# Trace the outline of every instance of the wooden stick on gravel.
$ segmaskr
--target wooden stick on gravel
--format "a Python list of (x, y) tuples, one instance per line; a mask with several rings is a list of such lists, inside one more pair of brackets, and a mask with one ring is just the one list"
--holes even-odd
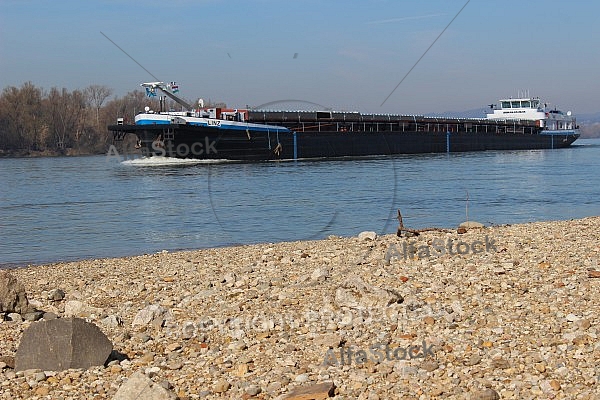
[(447, 233), (452, 231), (446, 229), (434, 227), (430, 227), (416, 230), (414, 229), (407, 228), (404, 226), (402, 217), (400, 209), (397, 209), (398, 214), (397, 218), (399, 222), (399, 226), (397, 232), (397, 237), (402, 237), (403, 232), (407, 233), (406, 237), (407, 236), (419, 236), (423, 232), (431, 231), (435, 231)]

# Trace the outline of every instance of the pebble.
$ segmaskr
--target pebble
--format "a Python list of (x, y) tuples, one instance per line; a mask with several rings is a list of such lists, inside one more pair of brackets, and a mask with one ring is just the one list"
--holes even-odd
[(489, 388), (479, 392), (475, 393), (472, 398), (472, 400), (500, 400), (500, 396), (499, 395), (495, 390)]
[(47, 377), (45, 373), (43, 372), (38, 372), (34, 374), (34, 378), (36, 382), (38, 382), (46, 380)]
[(376, 232), (372, 231), (364, 231), (360, 233), (359, 232), (358, 239), (360, 241), (374, 241), (377, 239), (377, 235)]
[(177, 362), (172, 362), (167, 365), (167, 368), (171, 370), (178, 370), (182, 368), (183, 367), (183, 363), (180, 361), (175, 361)]
[(49, 394), (50, 390), (47, 386), (43, 386), (36, 388), (35, 393), (38, 396), (46, 396)]
[(245, 393), (246, 393), (251, 396), (255, 396), (261, 393), (261, 389), (259, 386), (255, 385), (251, 385), (245, 389)]
[(62, 301), (65, 297), (65, 293), (63, 290), (56, 288), (58, 289), (53, 289), (49, 291), (47, 296), (48, 300), (55, 301)]
[(231, 384), (227, 381), (223, 379), (220, 379), (214, 384), (213, 388), (213, 392), (218, 393), (223, 393), (227, 391), (228, 391), (231, 386)]
[(180, 349), (181, 349), (181, 345), (178, 343), (172, 343), (168, 345), (167, 345), (165, 349), (168, 352), (174, 352)]
[(482, 358), (480, 355), (476, 354), (471, 354), (464, 364), (467, 366), (473, 366), (478, 364), (481, 362)]
[(150, 378), (152, 378), (160, 373), (161, 369), (159, 367), (155, 366), (154, 367), (146, 368), (145, 370), (145, 374)]
[(426, 361), (422, 363), (420, 367), (428, 372), (432, 372), (439, 368), (439, 364), (435, 361)]
[(568, 314), (566, 317), (566, 320), (570, 322), (574, 322), (578, 320), (579, 319), (576, 315), (572, 314)]
[(16, 313), (8, 313), (7, 317), (9, 321), (18, 322), (22, 322), (23, 320), (22, 316), (20, 314)]

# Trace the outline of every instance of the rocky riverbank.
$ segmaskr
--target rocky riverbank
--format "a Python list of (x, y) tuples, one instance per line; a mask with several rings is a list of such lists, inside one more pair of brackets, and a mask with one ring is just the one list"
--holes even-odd
[[(426, 232), (411, 238), (362, 236), (351, 238), (332, 237), (326, 240), (257, 245), (56, 264), (13, 270), (35, 307), (46, 312), (46, 317), (80, 316), (100, 327), (120, 354), (106, 365), (85, 370), (15, 372), (11, 367), (23, 330), (32, 323), (18, 319), (0, 322), (0, 399), (112, 399), (124, 382), (139, 371), (180, 399), (304, 399), (332, 397), (336, 399), (593, 399), (600, 397), (600, 313), (600, 266), (600, 216), (578, 220), (471, 229), (464, 233)], [(293, 394), (297, 389), (322, 391), (314, 395)]]

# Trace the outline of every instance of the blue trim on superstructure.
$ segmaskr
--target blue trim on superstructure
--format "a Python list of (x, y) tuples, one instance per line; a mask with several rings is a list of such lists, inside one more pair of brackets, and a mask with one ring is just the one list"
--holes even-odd
[(211, 126), (205, 123), (199, 122), (188, 122), (188, 125), (197, 126), (202, 126), (215, 129), (224, 129), (245, 131), (249, 129), (253, 131), (268, 132), (289, 132), (288, 128), (270, 125), (259, 125), (255, 124), (239, 125), (233, 125), (225, 123), (226, 121), (217, 120), (222, 122), (219, 124), (221, 125)]
[[(216, 121), (220, 121), (220, 125), (208, 125), (208, 123), (191, 121), (187, 121), (187, 125), (194, 126), (201, 126), (216, 129), (224, 129), (245, 131), (249, 129), (253, 131), (266, 132), (283, 132), (281, 133), (289, 132), (289, 129), (284, 127), (269, 125), (261, 125), (255, 124), (237, 125), (227, 124), (226, 121), (220, 120), (214, 120)], [(154, 120), (147, 119), (144, 119), (136, 121), (135, 125), (166, 125), (171, 124), (171, 120), (162, 120), (158, 119)]]
[(168, 124), (172, 123), (168, 120), (139, 120), (134, 123), (137, 125), (156, 125)]

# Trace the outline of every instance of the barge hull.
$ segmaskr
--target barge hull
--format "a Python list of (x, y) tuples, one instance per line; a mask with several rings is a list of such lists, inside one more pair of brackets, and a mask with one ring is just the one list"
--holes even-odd
[(181, 158), (212, 159), (221, 159), (245, 161), (266, 161), (271, 160), (357, 157), (376, 156), (386, 156), (398, 154), (445, 153), (477, 151), (502, 150), (556, 149), (570, 146), (580, 135), (575, 132), (566, 132), (562, 134), (543, 134), (535, 130), (531, 133), (513, 132), (475, 132), (409, 131), (385, 131), (381, 132), (363, 131), (341, 132), (337, 130), (272, 132), (222, 129), (181, 124), (168, 124), (164, 125), (114, 125), (109, 127), (116, 137), (122, 138), (127, 134), (135, 134), (144, 156), (165, 156)]

